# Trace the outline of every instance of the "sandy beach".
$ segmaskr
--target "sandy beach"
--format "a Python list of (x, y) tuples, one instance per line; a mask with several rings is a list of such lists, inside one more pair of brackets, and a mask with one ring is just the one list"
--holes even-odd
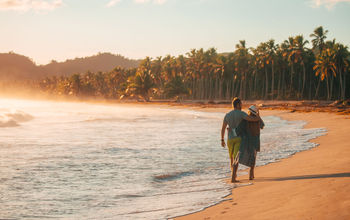
[[(199, 212), (176, 218), (177, 219), (270, 219), (350, 219), (350, 145), (349, 141), (350, 127), (350, 116), (324, 112), (295, 112), (276, 110), (265, 110), (260, 112), (262, 116), (275, 115), (287, 120), (303, 120), (309, 122), (304, 128), (327, 128), (327, 134), (310, 141), (320, 144), (319, 146), (307, 151), (300, 152), (289, 158), (284, 159), (279, 162), (256, 168), (255, 175), (256, 179), (250, 182), (247, 175), (239, 177), (240, 182), (234, 186), (242, 186), (233, 189), (231, 195), (226, 198), (227, 200), (216, 205)], [(252, 185), (244, 186), (248, 183)]]

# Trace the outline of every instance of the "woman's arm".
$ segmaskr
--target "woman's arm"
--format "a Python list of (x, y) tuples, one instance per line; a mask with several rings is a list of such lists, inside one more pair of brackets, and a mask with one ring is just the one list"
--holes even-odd
[(246, 125), (247, 121), (246, 120), (242, 120), (237, 127), (236, 129), (235, 127), (235, 131), (237, 135), (238, 136), (244, 136), (246, 132)]
[(260, 128), (263, 129), (265, 125), (263, 120), (260, 118)]
[(255, 116), (253, 116), (245, 115), (247, 116), (243, 117), (243, 119), (251, 122), (256, 122), (260, 120), (262, 120), (259, 115)]

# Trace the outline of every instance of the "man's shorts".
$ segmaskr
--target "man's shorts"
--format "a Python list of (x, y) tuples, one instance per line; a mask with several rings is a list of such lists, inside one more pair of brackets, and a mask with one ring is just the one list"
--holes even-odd
[(234, 137), (236, 138), (230, 139), (226, 142), (228, 147), (230, 158), (232, 154), (234, 161), (236, 158), (237, 154), (238, 154), (241, 142), (241, 137)]

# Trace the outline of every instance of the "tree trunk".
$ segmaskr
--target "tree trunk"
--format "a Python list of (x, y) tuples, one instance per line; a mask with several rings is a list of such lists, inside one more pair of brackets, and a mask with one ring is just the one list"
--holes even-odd
[(260, 96), (259, 98), (262, 99), (264, 99), (265, 93), (265, 85), (266, 85), (264, 81), (263, 81), (265, 77), (263, 76), (262, 75), (262, 79), (261, 86), (262, 84)]
[(290, 92), (289, 96), (293, 95), (292, 94), (293, 81), (294, 69), (293, 64), (291, 64), (291, 71), (290, 75), (291, 73), (290, 87)]
[(302, 74), (300, 70), (300, 67), (298, 71), (298, 68), (295, 74), (296, 76), (295, 82), (296, 81), (297, 84), (296, 95), (297, 100), (300, 100), (301, 94), (300, 95), (302, 84)]
[(201, 95), (201, 99), (204, 100), (205, 98), (205, 83), (206, 79), (204, 78), (202, 79), (201, 88), (202, 94)]
[(332, 73), (330, 81), (330, 99), (332, 99), (333, 95), (333, 91), (334, 77)]
[(278, 78), (278, 86), (277, 95), (277, 99), (280, 99), (280, 95), (281, 85), (281, 78), (282, 76), (281, 71)]
[(319, 79), (315, 94), (314, 99), (317, 99), (318, 98), (318, 94), (321, 80), (321, 78), (319, 75)]
[(241, 95), (239, 95), (242, 100), (243, 92), (243, 78), (241, 75), (240, 87), (240, 91), (239, 94)]
[(209, 100), (212, 99), (212, 90), (213, 92), (212, 85), (212, 77), (209, 76), (208, 90), (209, 90), (208, 98)]
[(304, 91), (306, 79), (306, 77), (305, 64), (303, 63), (302, 67), (303, 65), (303, 80), (301, 94), (302, 99), (304, 96)]
[(194, 85), (194, 99), (198, 99), (198, 89), (199, 91), (198, 87), (198, 83), (199, 79), (197, 78), (195, 78)]
[(231, 98), (233, 98), (235, 94), (234, 93), (235, 85), (235, 81), (236, 80), (232, 79), (232, 83), (231, 92)]
[(338, 72), (339, 77), (340, 91), (339, 95), (341, 100), (344, 100), (343, 91), (342, 72), (341, 68), (338, 67), (339, 73)]
[(229, 100), (229, 87), (230, 83), (228, 81), (226, 84), (226, 92), (225, 99), (228, 100)]
[(256, 99), (257, 95), (257, 77), (258, 73), (257, 68), (255, 73), (254, 80), (254, 96)]
[(240, 85), (242, 83), (238, 82), (237, 82), (236, 89), (235, 96), (239, 96), (240, 92), (240, 88), (241, 90)]
[(344, 76), (343, 81), (343, 86), (344, 84), (343, 89), (343, 94), (342, 95), (344, 98), (345, 100), (346, 94), (346, 82), (347, 84), (346, 79), (346, 74), (348, 73), (344, 72), (343, 75)]
[(267, 99), (268, 95), (268, 76), (267, 69), (265, 66), (265, 81), (266, 85), (265, 90), (265, 94), (264, 99)]
[(330, 98), (329, 84), (329, 78), (330, 77), (326, 76), (326, 80), (327, 92), (327, 100), (331, 99)]
[(271, 88), (271, 99), (274, 100), (274, 63), (272, 63), (272, 78), (271, 83), (272, 81)]
[(195, 81), (193, 77), (191, 77), (192, 81), (192, 100), (194, 100), (195, 88)]
[(309, 94), (308, 99), (311, 100), (312, 98), (311, 94), (313, 93), (311, 93), (312, 89), (312, 83), (313, 81), (311, 77), (310, 76), (309, 83), (310, 81), (309, 90)]
[(281, 81), (282, 87), (282, 96), (281, 94), (282, 97), (280, 98), (284, 99), (285, 95), (286, 86), (285, 83), (285, 68), (283, 68), (282, 75), (282, 83)]
[(202, 78), (200, 78), (199, 80), (198, 78), (197, 87), (197, 91), (198, 91), (197, 95), (197, 99), (201, 100), (202, 96), (201, 98), (202, 93), (202, 89), (201, 91), (202, 85)]
[(209, 93), (208, 88), (208, 84), (209, 78), (207, 77), (205, 77), (204, 82), (204, 99), (207, 100), (208, 100), (208, 91)]
[(212, 99), (213, 88), (211, 87), (213, 87), (212, 82), (213, 81), (211, 76), (208, 81), (209, 92), (208, 95), (208, 99)]
[(247, 77), (247, 73), (245, 70), (244, 77), (244, 95), (243, 99), (246, 100), (247, 96), (247, 87), (248, 81)]
[(201, 100), (204, 100), (205, 98), (205, 78), (202, 78), (201, 85)]
[(218, 83), (218, 77), (216, 77), (215, 83), (214, 94), (214, 98), (217, 99), (218, 99), (218, 86), (219, 88)]
[(222, 87), (223, 81), (221, 78), (219, 81), (219, 99), (222, 100)]

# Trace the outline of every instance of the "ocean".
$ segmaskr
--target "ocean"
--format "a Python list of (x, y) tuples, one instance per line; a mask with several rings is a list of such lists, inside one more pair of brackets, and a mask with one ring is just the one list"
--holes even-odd
[[(230, 176), (229, 160), (227, 149), (220, 146), (220, 130), (225, 113), (200, 111), (189, 108), (180, 108), (168, 106), (116, 104), (110, 105), (83, 103), (44, 101), (36, 101), (0, 98), (0, 219), (166, 219), (198, 211), (221, 201), (230, 194), (233, 186), (224, 180)], [(287, 121), (275, 116), (263, 117), (266, 126), (261, 132), (261, 151), (257, 157), (257, 165), (261, 166), (290, 156), (297, 152), (316, 147), (309, 140), (325, 134), (326, 130), (322, 128), (312, 129), (304, 129), (305, 121)]]

